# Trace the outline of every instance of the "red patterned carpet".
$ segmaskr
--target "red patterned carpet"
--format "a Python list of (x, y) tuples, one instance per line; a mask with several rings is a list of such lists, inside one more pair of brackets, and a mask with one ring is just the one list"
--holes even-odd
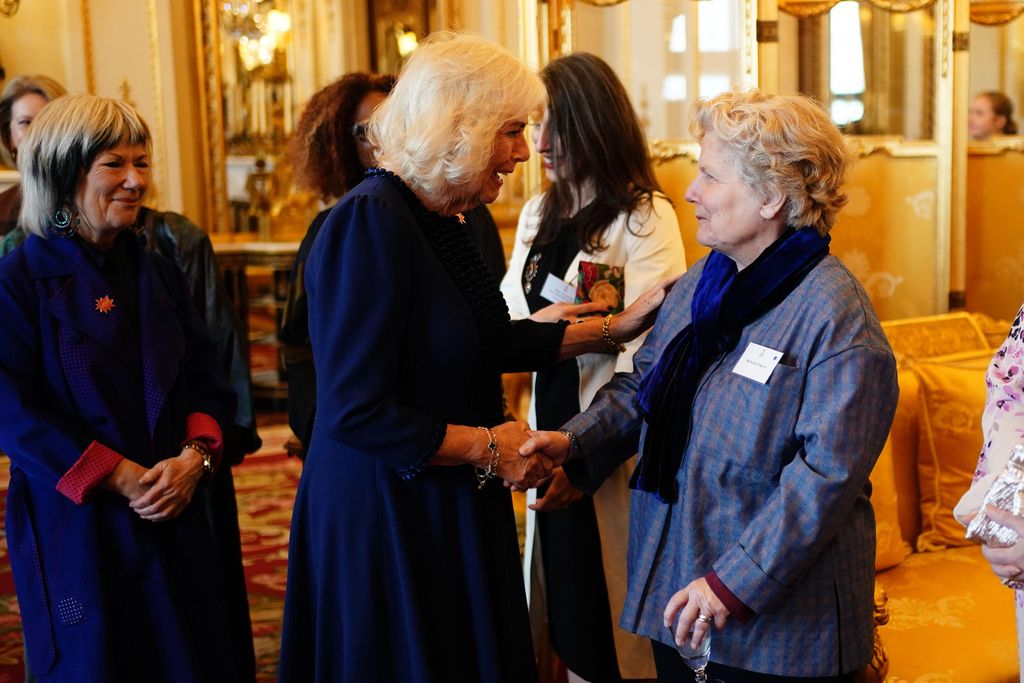
[[(239, 509), (244, 561), (257, 660), (257, 681), (270, 683), (276, 678), (286, 574), (288, 535), (292, 505), (301, 469), (301, 462), (284, 454), (284, 442), (290, 434), (287, 427), (261, 427), (260, 432), (264, 445), (260, 451), (247, 457), (242, 465), (233, 469)], [(6, 499), (8, 461), (0, 455), (0, 537), (3, 541), (0, 545), (0, 683), (19, 683), (24, 680), (20, 619), (2, 524)]]

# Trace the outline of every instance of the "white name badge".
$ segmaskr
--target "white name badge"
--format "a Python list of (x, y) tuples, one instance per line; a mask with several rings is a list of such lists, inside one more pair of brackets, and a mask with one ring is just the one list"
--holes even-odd
[(731, 372), (764, 384), (767, 382), (775, 368), (783, 357), (784, 353), (751, 342)]
[(569, 284), (549, 272), (541, 293), (541, 297), (553, 303), (572, 303), (575, 301), (576, 289), (575, 285)]

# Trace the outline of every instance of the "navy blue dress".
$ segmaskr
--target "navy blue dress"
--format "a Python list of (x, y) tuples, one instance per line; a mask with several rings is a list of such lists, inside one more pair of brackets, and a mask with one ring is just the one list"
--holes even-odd
[(447, 424), (493, 425), (502, 421), (501, 371), (536, 368), (554, 360), (564, 327), (531, 323), (511, 325), (502, 297), (475, 247), (455, 220), (428, 212), (398, 177), (378, 170), (350, 192), (331, 212), (313, 246), (306, 272), (311, 338), (317, 379), (317, 412), (311, 441), (293, 512), (280, 681), (443, 683), (469, 681), (530, 683), (536, 676), (510, 492), (494, 479), (480, 491), (471, 466), (433, 467), (426, 464), (443, 440)]

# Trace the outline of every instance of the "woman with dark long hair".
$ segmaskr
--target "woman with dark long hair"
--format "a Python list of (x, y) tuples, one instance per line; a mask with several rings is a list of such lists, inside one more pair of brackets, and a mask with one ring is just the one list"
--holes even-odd
[[(594, 54), (577, 53), (553, 61), (540, 73), (548, 94), (547, 112), (532, 133), (550, 183), (547, 190), (529, 201), (521, 214), (510, 268), (501, 286), (513, 317), (546, 321), (573, 318), (585, 310), (555, 295), (557, 281), (573, 290), (581, 272), (593, 301), (614, 309), (628, 304), (661, 279), (681, 273), (685, 267), (683, 247), (673, 206), (661, 192), (653, 171), (644, 133), (622, 84), (610, 67)], [(545, 492), (535, 505), (552, 645), (574, 680), (614, 681), (655, 677), (649, 643), (616, 628), (625, 589), (625, 544), (628, 527), (628, 478), (631, 464), (627, 463), (591, 498), (574, 485), (587, 473), (579, 468), (557, 469)], [(623, 354), (593, 353), (566, 360), (535, 374), (530, 423), (536, 429), (555, 429), (588, 405), (597, 390), (617, 372), (632, 371), (632, 354), (643, 338), (630, 343)]]

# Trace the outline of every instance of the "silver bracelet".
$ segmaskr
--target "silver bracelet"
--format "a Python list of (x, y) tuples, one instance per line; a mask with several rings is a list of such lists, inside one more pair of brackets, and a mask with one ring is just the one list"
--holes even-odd
[(486, 427), (477, 427), (485, 432), (488, 438), (488, 442), (487, 447), (490, 453), (490, 458), (486, 468), (476, 468), (476, 475), (478, 483), (478, 490), (483, 489), (487, 481), (495, 477), (500, 458), (500, 454), (497, 441), (496, 436), (492, 430)]

